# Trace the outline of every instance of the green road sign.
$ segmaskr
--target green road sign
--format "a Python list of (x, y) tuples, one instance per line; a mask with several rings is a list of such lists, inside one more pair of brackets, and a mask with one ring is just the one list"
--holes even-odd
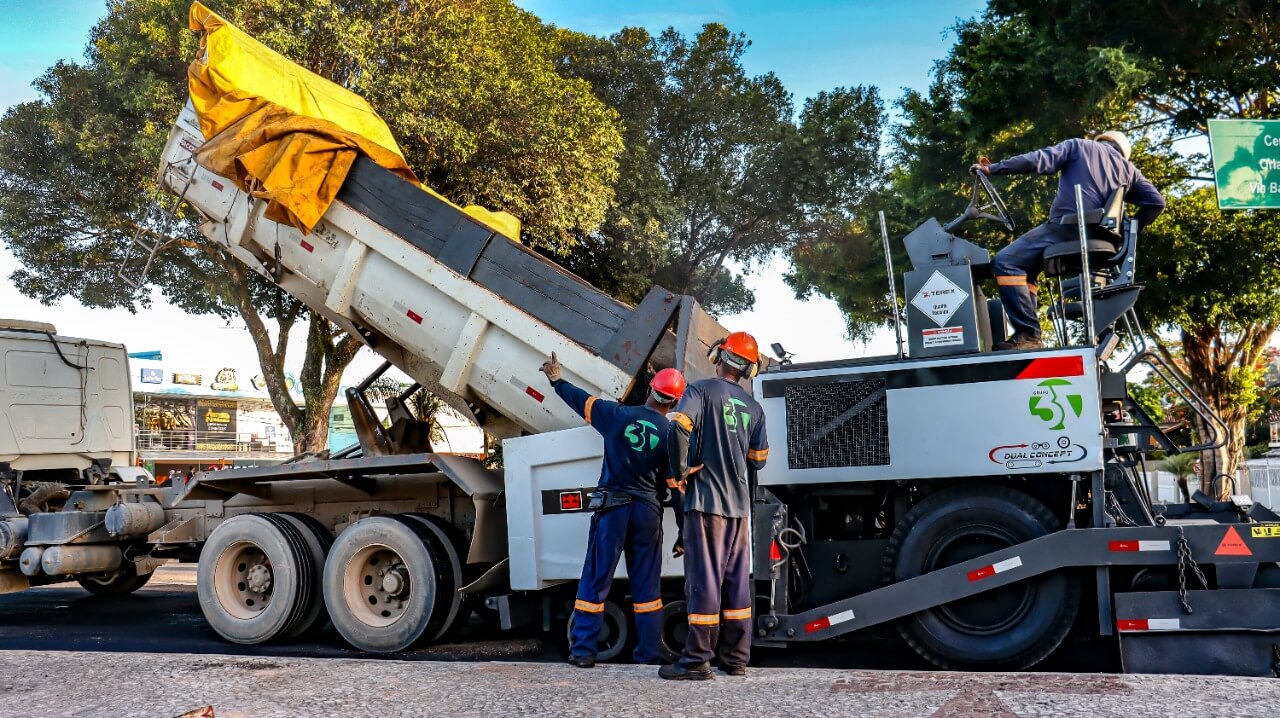
[(1280, 208), (1280, 120), (1209, 120), (1209, 134), (1218, 201), (1220, 209), (1243, 209)]

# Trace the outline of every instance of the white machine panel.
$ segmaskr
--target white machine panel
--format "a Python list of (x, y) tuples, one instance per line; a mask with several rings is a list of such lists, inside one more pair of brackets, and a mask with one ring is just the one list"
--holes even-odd
[(770, 460), (758, 478), (763, 485), (1084, 472), (1102, 468), (1102, 430), (1096, 365), (1089, 347), (1016, 353), (987, 353), (931, 359), (803, 366), (765, 373), (756, 381), (756, 395), (764, 407), (771, 446)]
[[(585, 556), (591, 513), (585, 510), (586, 493), (596, 486), (600, 476), (604, 442), (595, 430), (584, 427), (504, 440), (503, 446), (511, 583), (512, 590), (534, 590), (580, 578)], [(674, 516), (669, 508), (663, 510), (662, 573), (664, 577), (683, 577), (683, 560), (670, 557), (677, 533)], [(626, 577), (624, 561), (620, 561), (616, 577)]]

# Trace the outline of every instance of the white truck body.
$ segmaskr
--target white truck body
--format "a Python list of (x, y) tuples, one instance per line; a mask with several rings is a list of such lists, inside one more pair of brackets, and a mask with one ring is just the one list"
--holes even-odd
[(0, 320), (0, 460), (18, 472), (63, 469), (82, 471), (88, 469), (95, 460), (115, 466), (132, 466), (134, 462), (133, 402), (128, 373), (129, 365), (124, 346), (101, 341), (57, 336), (52, 326), (34, 329), (31, 324)]

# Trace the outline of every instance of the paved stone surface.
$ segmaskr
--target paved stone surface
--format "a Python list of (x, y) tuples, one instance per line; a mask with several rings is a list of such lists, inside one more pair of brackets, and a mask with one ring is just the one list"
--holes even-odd
[(1052, 674), (969, 674), (930, 672), (882, 672), (778, 668), (753, 670), (747, 678), (718, 677), (709, 683), (661, 682), (652, 667), (602, 666), (587, 672), (561, 664), (501, 663), (441, 663), (339, 659), (264, 658), (178, 654), (0, 651), (0, 716), (169, 718), (211, 704), (218, 718), (256, 718), (326, 716), (395, 718), (403, 716), (607, 716), (619, 718), (773, 716), (945, 717), (1116, 716), (1273, 716), (1280, 704), (1280, 680), (1242, 678)]

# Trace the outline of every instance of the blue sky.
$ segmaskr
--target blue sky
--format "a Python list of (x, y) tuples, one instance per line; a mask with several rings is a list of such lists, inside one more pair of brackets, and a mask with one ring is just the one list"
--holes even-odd
[[(887, 102), (899, 97), (903, 87), (926, 90), (932, 63), (946, 53), (952, 40), (946, 31), (958, 18), (974, 16), (986, 3), (979, 0), (847, 1), (822, 0), (673, 2), (669, 0), (609, 2), (582, 0), (517, 0), (517, 4), (557, 25), (603, 35), (637, 24), (657, 33), (670, 25), (689, 35), (713, 21), (746, 33), (752, 43), (743, 60), (749, 73), (775, 72), (801, 105), (804, 98), (824, 89), (861, 84), (878, 86)], [(4, 281), (16, 260), (0, 247), (0, 316), (54, 321), (64, 333), (127, 343), (132, 350), (162, 349), (174, 370), (202, 371), (231, 365), (247, 372), (258, 365), (249, 339), (239, 321), (230, 325), (214, 317), (190, 317), (164, 305), (135, 315), (125, 312), (83, 308), (73, 300), (64, 300), (57, 309), (46, 308), (20, 295)], [(57, 60), (80, 60), (91, 28), (107, 12), (104, 0), (0, 0), (0, 110), (37, 97), (29, 83)], [(788, 264), (777, 258), (747, 278), (756, 295), (758, 304), (752, 312), (723, 318), (726, 327), (754, 332), (764, 345), (779, 340), (804, 361), (893, 352), (891, 333), (881, 333), (867, 345), (856, 346), (843, 338), (843, 321), (833, 302), (823, 300), (796, 301), (781, 279)], [(366, 371), (378, 362), (369, 351), (353, 367), (353, 372)], [(210, 345), (218, 346), (217, 357), (209, 357)], [(164, 340), (156, 339), (159, 327), (164, 327)], [(301, 360), (300, 346), (290, 354)]]

